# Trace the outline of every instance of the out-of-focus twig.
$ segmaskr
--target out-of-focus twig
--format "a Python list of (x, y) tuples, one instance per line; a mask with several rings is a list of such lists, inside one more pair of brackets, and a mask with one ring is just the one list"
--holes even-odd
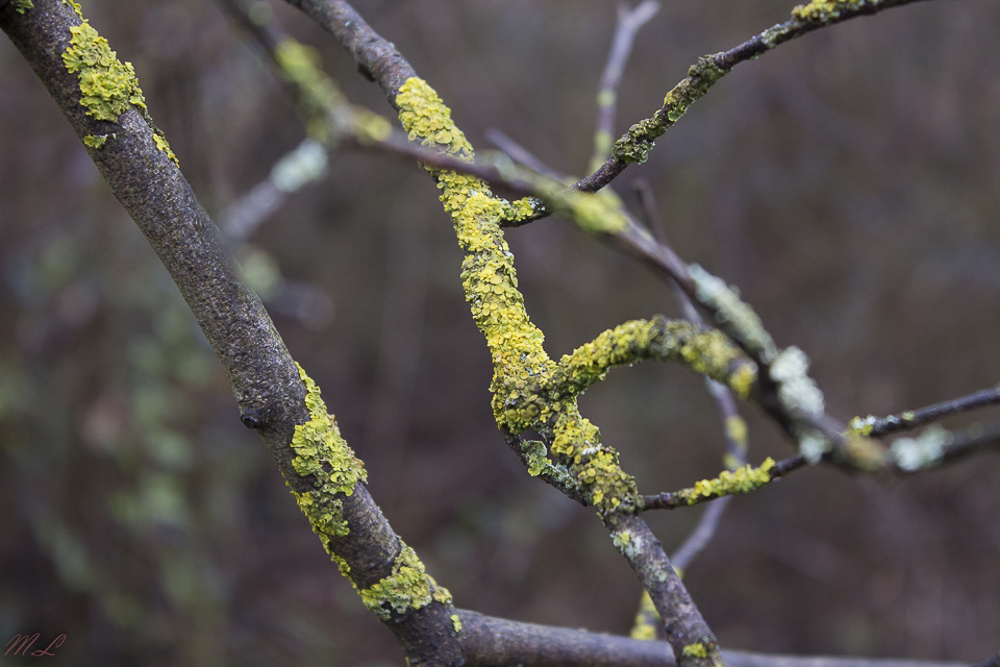
[(601, 78), (597, 99), (598, 116), (594, 142), (594, 152), (591, 162), (590, 171), (596, 171), (608, 158), (612, 145), (617, 105), (617, 93), (627, 60), (632, 51), (635, 37), (641, 27), (650, 20), (659, 10), (660, 6), (658, 0), (645, 0), (631, 10), (625, 2), (619, 2), (616, 28), (606, 65)]
[(219, 216), (219, 226), (228, 241), (234, 246), (244, 242), (282, 205), (289, 195), (308, 185), (323, 178), (327, 172), (327, 160), (326, 151), (321, 144), (310, 138), (306, 138), (294, 149), (281, 158), (272, 169), (267, 178), (260, 182), (244, 195), (225, 208)]
[(490, 128), (485, 131), (487, 139), (516, 162), (523, 165), (539, 174), (557, 181), (566, 181), (567, 177), (542, 161), (535, 155), (497, 128)]

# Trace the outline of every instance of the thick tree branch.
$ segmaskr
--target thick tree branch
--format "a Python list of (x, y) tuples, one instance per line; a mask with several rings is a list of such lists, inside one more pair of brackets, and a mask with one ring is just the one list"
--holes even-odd
[[(507, 667), (512, 664), (528, 667), (626, 667), (670, 667), (677, 663), (669, 652), (669, 644), (663, 641), (633, 639), (612, 635), (512, 621), (483, 615), (472, 611), (457, 610), (462, 626), (461, 638), (463, 653), (469, 667)], [(728, 667), (965, 667), (965, 663), (865, 658), (792, 656), (754, 653), (739, 651), (723, 651), (723, 657)], [(993, 663), (987, 661), (973, 667), (992, 667)]]
[[(29, 63), (66, 116), (111, 189), (140, 228), (177, 285), (228, 374), (245, 425), (258, 431), (328, 551), (361, 593), (367, 604), (396, 636), (412, 664), (457, 665), (461, 663), (447, 592), (437, 588), (413, 553), (399, 540), (362, 484), (363, 470), (340, 437), (313, 384), (310, 391), (258, 298), (240, 282), (216, 228), (191, 191), (160, 132), (152, 125), (130, 66), (117, 60), (107, 45), (70, 5), (60, 0), (37, 0), (23, 14), (10, 5), (0, 7), (0, 26)], [(88, 65), (83, 80), (66, 66), (79, 61)], [(415, 586), (401, 589), (402, 577)], [(321, 517), (310, 506), (325, 511)]]

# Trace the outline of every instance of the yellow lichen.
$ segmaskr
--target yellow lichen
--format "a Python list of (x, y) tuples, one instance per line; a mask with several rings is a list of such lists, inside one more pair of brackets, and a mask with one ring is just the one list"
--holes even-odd
[(78, 73), (82, 98), (81, 103), (87, 110), (88, 114), (99, 120), (114, 121), (132, 105), (145, 109), (145, 102), (131, 63), (120, 61), (105, 39), (86, 20), (79, 25), (71, 27), (71, 45), (61, 56), (69, 72)]
[(746, 421), (738, 415), (730, 415), (725, 422), (725, 428), (728, 438), (740, 448), (745, 449), (747, 445), (747, 438), (748, 430)]
[[(612, 510), (625, 503), (633, 504), (636, 494), (634, 480), (619, 468), (615, 450), (600, 445), (599, 430), (579, 414), (574, 396), (553, 397), (546, 391), (555, 366), (543, 348), (543, 334), (529, 319), (518, 287), (512, 256), (499, 224), (534, 212), (529, 199), (512, 204), (493, 196), (487, 184), (476, 177), (447, 171), (430, 170), (438, 183), (443, 208), (451, 215), (460, 246), (465, 252), (461, 278), (475, 322), (484, 335), (493, 360), (494, 376), (491, 385), (494, 411), (498, 424), (516, 434), (535, 428), (547, 439), (552, 460), (547, 459), (543, 443), (530, 443), (521, 450), (531, 472), (577, 487), (588, 502), (602, 509)], [(451, 118), (451, 113), (434, 90), (422, 79), (412, 78), (405, 82), (396, 98), (400, 120), (410, 139), (468, 161), (473, 159), (473, 149)], [(615, 208), (612, 199), (591, 197), (574, 204), (594, 226), (607, 223), (606, 211)]]
[(797, 6), (792, 9), (792, 17), (798, 20), (813, 23), (825, 23), (840, 16), (841, 12), (845, 10), (857, 9), (865, 4), (865, 0), (813, 0), (807, 4)]
[(394, 561), (391, 574), (370, 587), (361, 591), (362, 600), (366, 607), (382, 620), (390, 620), (394, 612), (401, 615), (410, 610), (420, 609), (436, 601), (445, 605), (451, 605), (451, 596), (446, 589), (439, 587), (431, 576), (426, 573), (425, 567), (416, 554), (414, 550), (401, 542), (401, 551)]
[(292, 491), (302, 512), (309, 518), (312, 528), (320, 537), (326, 549), (330, 553), (330, 539), (335, 536), (341, 537), (349, 534), (349, 528), (343, 516), (343, 497), (352, 495), (357, 484), (366, 481), (367, 474), (362, 463), (343, 439), (334, 418), (327, 413), (317, 385), (299, 365), (300, 377), (306, 386), (307, 392), (305, 402), (311, 418), (307, 423), (296, 426), (291, 445), (295, 455), (292, 461), (293, 468), (299, 476), (311, 478), (312, 484), (305, 492)]
[(178, 164), (178, 159), (170, 147), (166, 139), (162, 134), (154, 133), (153, 137), (154, 143), (158, 149), (167, 154), (168, 157), (176, 164)]
[(451, 614), (450, 619), (451, 619), (454, 631), (457, 634), (461, 632), (462, 626), (462, 622), (458, 614)]
[(864, 418), (858, 416), (854, 417), (850, 420), (849, 425), (851, 431), (857, 435), (864, 436), (868, 436), (872, 433), (877, 420), (876, 416), (870, 415)]
[(690, 644), (684, 646), (682, 651), (684, 655), (689, 657), (708, 658), (708, 650), (703, 642), (697, 642)]
[(741, 398), (745, 400), (749, 397), (757, 378), (757, 369), (756, 364), (750, 363), (742, 364), (729, 378), (729, 387)]
[[(81, 105), (85, 107), (87, 114), (98, 120), (116, 122), (122, 114), (131, 107), (136, 107), (153, 129), (155, 143), (158, 149), (166, 153), (176, 165), (177, 160), (160, 131), (153, 126), (132, 63), (120, 61), (105, 38), (101, 37), (85, 19), (81, 24), (70, 28), (72, 36), (69, 47), (62, 53), (62, 59), (68, 71), (77, 74), (81, 96)], [(79, 5), (71, 2), (71, 6), (79, 13)]]
[(23, 15), (27, 10), (34, 7), (33, 0), (16, 0), (14, 4), (15, 5), (15, 9), (18, 13)]
[(647, 590), (643, 590), (640, 600), (639, 607), (630, 634), (631, 638), (641, 640), (655, 640), (657, 637), (657, 628), (660, 621), (660, 617)]
[(64, 4), (69, 5), (82, 20), (83, 18), (81, 7), (79, 3), (74, 0), (63, 0)]
[(717, 478), (698, 481), (693, 488), (677, 493), (690, 504), (695, 504), (701, 499), (718, 497), (728, 495), (748, 493), (770, 482), (772, 478), (769, 471), (777, 464), (772, 458), (768, 457), (759, 468), (753, 468), (749, 464), (734, 471), (723, 471)]
[(99, 149), (103, 147), (107, 140), (109, 135), (86, 135), (83, 140), (84, 144), (95, 149)]

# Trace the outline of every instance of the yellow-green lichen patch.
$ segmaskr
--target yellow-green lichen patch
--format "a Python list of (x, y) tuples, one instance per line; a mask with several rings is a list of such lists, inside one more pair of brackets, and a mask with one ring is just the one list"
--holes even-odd
[(154, 143), (158, 149), (166, 154), (174, 164), (179, 164), (176, 156), (170, 147), (165, 137), (161, 134), (157, 132), (153, 136)]
[(691, 504), (695, 504), (701, 500), (729, 495), (748, 493), (770, 482), (772, 478), (769, 471), (777, 464), (769, 456), (758, 469), (747, 465), (734, 471), (723, 471), (717, 478), (698, 481), (693, 488), (681, 491), (677, 494)]
[(757, 365), (751, 362), (740, 366), (729, 377), (728, 385), (740, 398), (745, 399), (749, 398), (750, 394), (757, 379)]
[(683, 655), (690, 657), (707, 658), (708, 656), (708, 650), (704, 643), (700, 642), (689, 644), (684, 646), (682, 651)]
[(745, 303), (739, 297), (738, 291), (728, 286), (724, 281), (710, 273), (697, 264), (691, 264), (689, 268), (689, 274), (696, 287), (697, 301), (712, 311), (718, 324), (731, 336), (749, 349), (765, 363), (770, 363), (778, 356), (778, 349), (770, 335), (764, 328), (759, 316)]
[(82, 98), (81, 103), (87, 110), (88, 114), (99, 120), (114, 121), (132, 105), (145, 109), (145, 102), (131, 63), (120, 61), (105, 39), (86, 21), (69, 29), (72, 34), (70, 46), (61, 56), (68, 71), (78, 74)]
[(606, 374), (612, 367), (630, 363), (651, 356), (653, 342), (662, 332), (658, 323), (644, 320), (633, 320), (601, 333), (591, 342), (585, 344), (560, 359), (559, 367), (564, 374), (568, 392), (579, 393), (594, 383), (604, 379)]
[(28, 9), (34, 8), (33, 0), (16, 0), (14, 4), (15, 9), (18, 13), (23, 15)]
[(825, 23), (840, 17), (841, 12), (848, 10), (856, 10), (869, 3), (868, 0), (813, 0), (807, 4), (794, 7), (792, 11), (793, 18), (802, 21), (812, 23)]
[(620, 551), (626, 549), (631, 539), (631, 532), (627, 530), (624, 530), (612, 533), (612, 540), (615, 547)]
[(307, 423), (296, 426), (291, 445), (295, 455), (292, 462), (295, 472), (302, 477), (311, 478), (312, 484), (309, 490), (300, 493), (292, 490), (300, 509), (309, 519), (314, 531), (318, 534), (329, 552), (329, 540), (335, 536), (347, 536), (349, 528), (343, 516), (343, 497), (352, 495), (357, 484), (366, 481), (367, 475), (362, 463), (343, 439), (334, 418), (328, 414), (317, 385), (299, 365), (300, 377), (306, 386), (307, 392), (305, 402), (311, 418)]
[(643, 590), (640, 600), (639, 607), (630, 634), (631, 639), (651, 641), (657, 639), (657, 629), (660, 622), (660, 617), (647, 590)]
[(553, 443), (551, 449), (558, 461), (565, 461), (575, 477), (577, 487), (589, 504), (601, 510), (613, 511), (623, 507), (634, 507), (637, 499), (637, 490), (634, 478), (623, 471), (618, 463), (618, 454), (613, 448), (601, 446), (599, 429), (581, 415), (573, 401), (563, 405), (553, 428)]
[(741, 350), (721, 332), (713, 329), (684, 336), (681, 340), (676, 353), (669, 353), (666, 358), (676, 358), (693, 371), (710, 378), (728, 384), (744, 399), (748, 394), (749, 389), (756, 377), (755, 366), (751, 363), (744, 363), (731, 370), (733, 363), (744, 358)]
[[(153, 126), (132, 63), (120, 61), (105, 38), (101, 37), (85, 19), (81, 24), (70, 28), (72, 36), (69, 47), (62, 53), (62, 59), (69, 72), (77, 74), (81, 96), (81, 105), (85, 107), (87, 114), (101, 121), (117, 122), (122, 113), (134, 106), (143, 116), (153, 129), (155, 143), (158, 149), (166, 153), (176, 165), (177, 159), (160, 131)], [(79, 15), (79, 5), (70, 2)]]
[(854, 434), (862, 436), (869, 436), (873, 431), (874, 427), (878, 420), (874, 415), (869, 415), (864, 418), (857, 416), (851, 419), (849, 423), (849, 427)]
[(655, 144), (655, 140), (682, 117), (693, 103), (706, 94), (709, 88), (729, 71), (717, 66), (714, 56), (702, 56), (697, 63), (689, 68), (688, 76), (666, 94), (662, 107), (651, 117), (631, 126), (625, 135), (615, 143), (612, 153), (615, 157), (627, 163), (634, 162), (640, 164), (646, 161), (649, 152)]
[(546, 199), (552, 211), (562, 214), (577, 224), (581, 229), (591, 234), (615, 234), (625, 231), (629, 224), (622, 202), (612, 190), (605, 189), (595, 193), (587, 193), (565, 188), (563, 184), (555, 180), (543, 178), (535, 178), (532, 183), (541, 196)]
[(84, 144), (91, 148), (98, 149), (103, 147), (108, 139), (109, 135), (103, 134), (105, 135), (86, 135), (83, 140)]
[(82, 20), (83, 18), (81, 7), (79, 3), (74, 0), (63, 0), (64, 4), (69, 5)]
[(595, 382), (602, 380), (610, 368), (651, 358), (682, 363), (688, 368), (715, 380), (739, 387), (738, 393), (745, 398), (756, 378), (755, 365), (746, 361), (740, 349), (720, 332), (715, 330), (704, 330), (687, 322), (668, 321), (660, 315), (651, 320), (634, 320), (604, 332), (595, 339), (561, 358), (554, 381), (560, 392), (564, 394), (580, 393)]
[(462, 622), (458, 614), (451, 614), (450, 618), (452, 622), (453, 628), (456, 635), (461, 632), (462, 628)]
[(362, 600), (366, 607), (382, 620), (389, 620), (394, 613), (401, 615), (410, 610), (418, 610), (436, 601), (445, 605), (451, 605), (451, 597), (447, 590), (438, 586), (432, 577), (426, 573), (425, 568), (413, 549), (401, 543), (401, 551), (394, 561), (391, 574), (367, 589), (361, 591)]
[(471, 158), (473, 154), (472, 148), (462, 132), (456, 127), (452, 119), (450, 110), (432, 87), (420, 78), (412, 77), (402, 85), (395, 101), (399, 109), (399, 118), (411, 141), (420, 140), (423, 145), (440, 147), (451, 153)]

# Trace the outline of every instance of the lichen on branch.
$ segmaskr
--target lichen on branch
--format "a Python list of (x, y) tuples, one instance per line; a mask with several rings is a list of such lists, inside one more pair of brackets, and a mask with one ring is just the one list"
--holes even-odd
[[(444, 209), (451, 215), (460, 246), (465, 252), (461, 275), (466, 296), (476, 324), (485, 337), (495, 366), (491, 387), (494, 411), (499, 426), (516, 435), (535, 428), (543, 437), (544, 443), (532, 442), (528, 449), (529, 470), (564, 488), (587, 503), (607, 511), (634, 504), (637, 496), (634, 480), (618, 466), (618, 452), (601, 444), (598, 429), (578, 413), (575, 396), (552, 397), (548, 387), (555, 365), (543, 348), (544, 334), (529, 318), (518, 286), (512, 255), (499, 224), (531, 212), (531, 203), (523, 199), (512, 204), (493, 195), (487, 183), (472, 176), (445, 171), (429, 170), (438, 182)], [(401, 122), (411, 141), (472, 161), (474, 152), (436, 92), (422, 79), (410, 78), (403, 84), (395, 100)]]
[[(394, 614), (400, 615), (423, 608), (435, 601), (447, 606), (451, 606), (452, 598), (448, 590), (437, 585), (434, 579), (426, 573), (425, 567), (413, 549), (400, 541), (401, 551), (393, 562), (391, 574), (360, 593), (364, 605), (379, 618), (384, 621), (390, 620)], [(461, 622), (455, 622), (456, 615), (451, 615), (455, 633), (460, 632)]]
[[(81, 97), (80, 104), (85, 107), (87, 114), (98, 120), (117, 123), (122, 113), (133, 107), (137, 109), (153, 129), (155, 146), (165, 153), (176, 165), (177, 161), (163, 134), (152, 122), (132, 64), (119, 60), (106, 39), (100, 36), (86, 19), (81, 24), (70, 28), (72, 36), (69, 47), (62, 53), (62, 59), (68, 71), (77, 75)], [(107, 134), (85, 136), (85, 145), (97, 150), (104, 146), (108, 138)], [(78, 15), (80, 6), (74, 5)]]
[(350, 531), (343, 513), (343, 498), (353, 495), (356, 484), (367, 481), (367, 474), (362, 463), (343, 439), (333, 416), (328, 415), (317, 384), (298, 366), (301, 379), (305, 383), (307, 391), (305, 401), (311, 418), (308, 422), (296, 426), (291, 444), (295, 456), (292, 461), (294, 472), (311, 482), (304, 491), (298, 491), (289, 483), (300, 510), (306, 515), (313, 529), (319, 536), (327, 552), (334, 555), (330, 545), (332, 538), (347, 536)]

